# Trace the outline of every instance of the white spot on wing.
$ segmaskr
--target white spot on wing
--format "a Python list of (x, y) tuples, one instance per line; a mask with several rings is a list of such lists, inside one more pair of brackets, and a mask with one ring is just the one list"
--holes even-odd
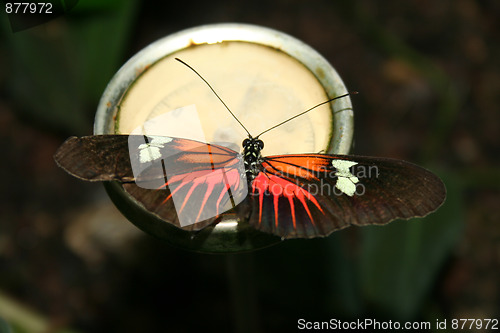
[(152, 141), (139, 145), (138, 150), (139, 148), (139, 159), (141, 163), (148, 163), (156, 160), (162, 157), (161, 156), (160, 149), (163, 148), (165, 144), (171, 142), (173, 138), (161, 136), (151, 136), (148, 138)]
[(338, 178), (335, 187), (341, 191), (345, 194), (349, 196), (353, 196), (356, 190), (356, 186), (355, 184), (359, 182), (359, 179), (350, 172), (349, 168), (359, 163), (351, 161), (345, 160), (332, 160), (331, 165), (338, 170), (335, 174)]

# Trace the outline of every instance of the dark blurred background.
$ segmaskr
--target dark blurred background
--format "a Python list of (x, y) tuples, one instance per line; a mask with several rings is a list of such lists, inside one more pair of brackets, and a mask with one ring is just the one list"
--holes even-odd
[[(0, 45), (0, 151), (2, 155), (0, 217), (0, 333), (9, 327), (16, 332), (209, 332), (288, 332), (297, 330), (298, 318), (314, 321), (373, 319), (399, 321), (431, 321), (459, 318), (500, 318), (500, 115), (500, 2), (494, 0), (394, 1), (315, 1), (287, 0), (151, 2), (82, 0), (66, 15), (30, 29), (13, 33), (2, 7)], [(351, 153), (406, 159), (430, 168), (446, 181), (448, 200), (437, 212), (424, 219), (394, 222), (386, 227), (348, 228), (325, 239), (287, 241), (274, 247), (242, 255), (203, 255), (176, 249), (132, 226), (113, 206), (100, 185), (81, 182), (57, 168), (51, 156), (67, 136), (92, 134), (93, 118), (100, 95), (115, 72), (132, 55), (155, 40), (185, 28), (217, 22), (251, 23), (277, 29), (304, 41), (324, 56), (338, 71), (350, 89), (361, 92), (353, 98), (355, 114), (355, 143)]]

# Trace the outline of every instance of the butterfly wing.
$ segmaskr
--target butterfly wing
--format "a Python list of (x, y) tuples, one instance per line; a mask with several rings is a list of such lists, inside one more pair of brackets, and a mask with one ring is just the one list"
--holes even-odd
[(128, 136), (124, 135), (100, 135), (98, 136), (70, 137), (58, 149), (54, 156), (57, 165), (73, 176), (86, 181), (110, 181), (115, 180), (123, 182), (130, 182), (134, 180), (128, 149)]
[(309, 238), (328, 235), (333, 231), (353, 225), (385, 224), (395, 219), (405, 219), (424, 216), (438, 208), (444, 201), (446, 194), (445, 186), (440, 179), (429, 171), (413, 164), (401, 160), (355, 156), (312, 154), (314, 155), (283, 155), (266, 157), (260, 172), (251, 184), (249, 200), (246, 211), (240, 210), (248, 219), (249, 223), (259, 230), (275, 234), (285, 238)]
[(58, 165), (74, 176), (87, 181), (109, 181), (114, 180), (122, 182), (125, 190), (130, 194), (144, 207), (166, 221), (187, 230), (198, 230), (216, 221), (223, 212), (231, 209), (246, 197), (246, 182), (241, 156), (236, 152), (226, 147), (208, 144), (186, 139), (154, 136), (132, 135), (101, 135), (67, 139), (55, 154), (55, 159)]

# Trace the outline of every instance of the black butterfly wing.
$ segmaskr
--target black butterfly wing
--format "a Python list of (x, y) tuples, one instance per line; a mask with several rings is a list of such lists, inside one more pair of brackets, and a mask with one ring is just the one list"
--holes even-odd
[(199, 230), (215, 222), (223, 212), (231, 209), (246, 196), (246, 181), (244, 177), (243, 166), (240, 155), (231, 149), (216, 145), (212, 145), (186, 139), (154, 136), (130, 135), (99, 135), (101, 136), (73, 137), (68, 139), (59, 149), (54, 156), (57, 164), (73, 176), (89, 181), (110, 181), (115, 180), (123, 183), (124, 189), (135, 198), (138, 203), (167, 222), (187, 230)]
[(309, 238), (329, 235), (333, 231), (353, 225), (385, 224), (395, 219), (405, 219), (424, 216), (437, 209), (444, 201), (446, 194), (445, 186), (439, 178), (431, 172), (416, 165), (401, 160), (355, 156), (312, 154), (314, 155), (283, 155), (266, 157), (261, 171), (251, 184), (247, 210), (240, 210), (241, 214), (248, 217), (249, 223), (257, 229), (286, 238)]
[(115, 180), (123, 182), (135, 181), (130, 161), (128, 146), (128, 135), (100, 135), (98, 136), (70, 137), (58, 149), (54, 156), (57, 165), (73, 176), (86, 181), (110, 181)]

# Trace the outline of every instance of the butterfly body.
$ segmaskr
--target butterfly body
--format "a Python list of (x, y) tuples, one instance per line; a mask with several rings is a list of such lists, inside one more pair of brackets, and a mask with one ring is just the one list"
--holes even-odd
[(245, 170), (247, 181), (250, 183), (257, 176), (260, 171), (261, 164), (263, 161), (261, 151), (265, 145), (262, 140), (249, 137), (242, 142), (243, 151), (242, 153), (244, 161)]

